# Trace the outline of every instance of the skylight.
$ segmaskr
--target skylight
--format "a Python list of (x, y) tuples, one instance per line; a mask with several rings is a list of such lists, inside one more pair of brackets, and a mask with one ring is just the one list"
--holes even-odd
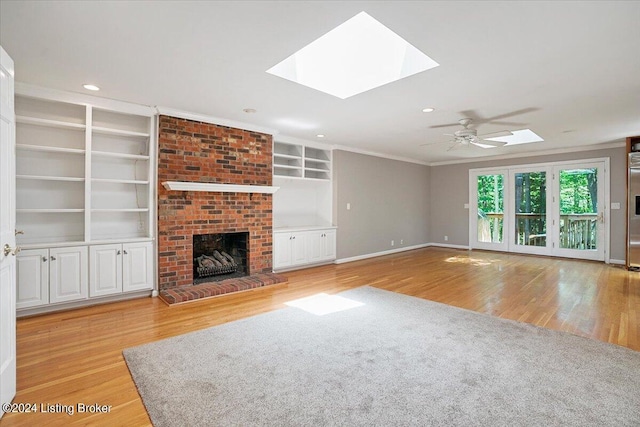
[(438, 66), (436, 62), (366, 13), (361, 12), (271, 68), (266, 72), (343, 99), (401, 79)]
[(511, 131), (512, 135), (505, 136), (492, 138), (486, 138), (486, 140), (501, 142), (505, 142), (507, 146), (508, 145), (514, 145), (530, 143), (536, 142), (540, 142), (544, 141), (542, 138), (529, 129), (519, 130)]

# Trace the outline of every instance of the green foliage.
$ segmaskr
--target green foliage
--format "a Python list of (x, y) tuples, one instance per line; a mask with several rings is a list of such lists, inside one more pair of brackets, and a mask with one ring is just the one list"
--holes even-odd
[(596, 169), (583, 169), (581, 170), (565, 170), (560, 172), (560, 204), (561, 214), (572, 214), (593, 213), (597, 213), (597, 198), (596, 194), (597, 180)]
[(478, 210), (481, 216), (485, 213), (502, 213), (504, 210), (504, 179), (503, 175), (482, 175), (478, 177), (477, 187), (478, 193)]
[[(560, 171), (560, 206), (561, 214), (570, 214), (593, 213), (597, 212), (597, 178), (596, 169), (577, 169)], [(546, 173), (542, 172), (516, 173), (516, 207), (517, 213), (533, 213), (546, 214)], [(487, 213), (504, 213), (504, 177), (500, 175), (483, 175), (478, 177), (477, 183), (478, 199), (478, 209), (481, 216)]]

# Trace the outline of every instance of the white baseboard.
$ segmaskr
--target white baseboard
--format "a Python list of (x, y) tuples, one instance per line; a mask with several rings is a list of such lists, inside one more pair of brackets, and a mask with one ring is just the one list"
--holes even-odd
[(625, 260), (611, 259), (609, 260), (609, 264), (623, 265), (627, 265), (626, 264)]
[(448, 244), (440, 243), (429, 243), (428, 245), (430, 246), (447, 248), (456, 249), (470, 250), (471, 249), (469, 246), (461, 245)]
[(431, 245), (429, 242), (424, 244), (414, 245), (390, 250), (373, 253), (346, 258), (338, 259), (335, 260), (335, 264), (340, 264), (345, 263), (377, 257), (397, 253), (417, 249), (427, 247)]

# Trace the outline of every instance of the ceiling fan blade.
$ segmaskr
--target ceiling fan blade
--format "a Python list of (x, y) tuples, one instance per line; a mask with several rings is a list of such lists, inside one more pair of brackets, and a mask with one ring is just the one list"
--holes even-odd
[(490, 138), (494, 138), (506, 136), (511, 136), (514, 134), (513, 133), (507, 130), (503, 130), (503, 131), (488, 133), (480, 135), (478, 135), (478, 138), (485, 139), (488, 137)]
[(461, 111), (458, 113), (462, 115), (462, 117), (473, 119), (472, 120), (473, 124), (480, 124), (484, 123), (488, 120), (479, 114), (474, 110), (464, 110), (466, 111)]
[(525, 108), (507, 113), (502, 114), (488, 118), (485, 120), (492, 122), (496, 120), (502, 119), (519, 115), (525, 114), (531, 112), (536, 111), (540, 108), (532, 107), (528, 107), (530, 108)]
[(460, 126), (460, 124), (456, 122), (457, 123), (452, 123), (448, 124), (438, 125), (430, 126), (430, 128), (440, 128), (456, 126)]
[(452, 145), (448, 150), (447, 148), (447, 152), (452, 151), (457, 149), (461, 144), (456, 142), (454, 145)]
[[(484, 145), (494, 147), (501, 147), (507, 144), (506, 142), (499, 141), (483, 140), (480, 140), (476, 141), (471, 141), (472, 144), (479, 145), (477, 144)], [(483, 148), (485, 147), (480, 147)]]

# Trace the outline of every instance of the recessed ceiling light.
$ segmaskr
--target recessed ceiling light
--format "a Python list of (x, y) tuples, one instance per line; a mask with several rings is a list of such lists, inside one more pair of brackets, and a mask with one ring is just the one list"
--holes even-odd
[(242, 112), (249, 113), (256, 113), (257, 110), (252, 108), (246, 108), (242, 110), (244, 111)]
[(436, 109), (429, 107), (428, 108), (424, 108), (422, 111), (422, 112), (427, 113), (433, 112)]
[(539, 136), (529, 129), (519, 130), (511, 131), (512, 135), (505, 136), (501, 137), (491, 138), (485, 138), (488, 140), (493, 141), (504, 142), (508, 145), (514, 145), (530, 143), (537, 142), (543, 142), (544, 140)]
[(323, 138), (326, 136), (323, 134), (317, 134), (316, 136), (319, 138)]
[(440, 65), (439, 64), (366, 13), (361, 12), (271, 68), (266, 72), (343, 99), (401, 79)]
[(83, 87), (88, 90), (94, 91), (98, 91), (101, 89), (97, 86), (92, 84), (84, 84)]

